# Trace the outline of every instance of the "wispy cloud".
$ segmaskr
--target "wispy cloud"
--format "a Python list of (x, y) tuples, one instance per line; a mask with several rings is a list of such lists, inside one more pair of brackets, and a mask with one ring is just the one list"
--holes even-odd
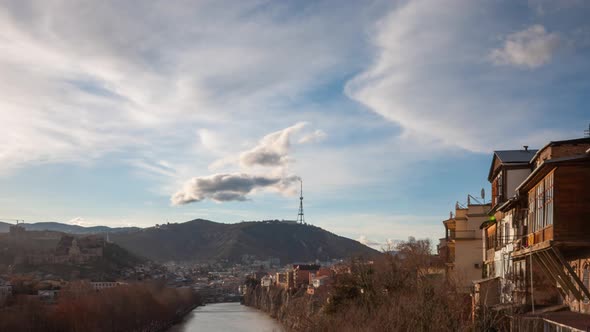
[(379, 242), (368, 239), (365, 235), (361, 235), (357, 240), (359, 242), (367, 246), (379, 246), (382, 244)]
[[(440, 148), (457, 148), (473, 152), (487, 152), (500, 146), (543, 145), (541, 141), (527, 142), (534, 130), (548, 129), (537, 114), (542, 113), (544, 96), (521, 91), (534, 80), (536, 91), (543, 91), (547, 82), (509, 70), (499, 72), (497, 66), (486, 60), (494, 42), (494, 31), (500, 31), (506, 22), (485, 14), (498, 9), (499, 4), (491, 3), (484, 5), (470, 1), (458, 0), (443, 3), (436, 1), (417, 0), (404, 3), (384, 17), (376, 26), (372, 39), (376, 53), (373, 61), (367, 69), (346, 84), (346, 94), (369, 109), (401, 127), (404, 134), (413, 140), (421, 138), (431, 139)], [(542, 26), (536, 25), (528, 29), (509, 36), (503, 48), (495, 51), (493, 58), (498, 62), (523, 66), (534, 67), (548, 63), (560, 43), (556, 33), (547, 33)], [(570, 136), (568, 132), (562, 131), (556, 137)]]
[(363, 214), (356, 213), (348, 215), (338, 215), (334, 214), (321, 218), (317, 225), (326, 229), (356, 239), (363, 244), (363, 240), (369, 245), (380, 249), (394, 246), (401, 241), (407, 240), (409, 237), (424, 238), (429, 238), (435, 243), (444, 234), (444, 229), (441, 222), (443, 217), (438, 216), (416, 215), (395, 215), (379, 213), (367, 213)]
[(84, 218), (80, 217), (76, 217), (68, 221), (69, 225), (70, 224), (81, 226), (87, 226), (89, 225)]
[(542, 25), (534, 25), (524, 30), (516, 32), (507, 36), (503, 48), (492, 50), (490, 57), (495, 64), (502, 65), (511, 65), (519, 67), (536, 68), (549, 63), (554, 53), (560, 45), (560, 37), (555, 33), (547, 33), (545, 29)]
[(322, 130), (318, 129), (313, 132), (305, 135), (306, 136), (301, 137), (298, 142), (301, 144), (310, 143), (320, 142), (321, 141), (327, 137), (327, 134)]
[[(196, 128), (222, 127), (227, 131), (239, 131), (241, 124), (259, 130), (269, 123), (262, 120), (278, 117), (291, 103), (292, 99), (348, 69), (349, 60), (340, 56), (349, 39), (356, 34), (351, 26), (340, 31), (332, 22), (339, 22), (348, 9), (335, 11), (318, 4), (296, 8), (281, 4), (205, 2), (188, 5), (181, 2), (160, 2), (130, 5), (118, 2), (92, 3), (54, 2), (25, 2), (18, 5), (7, 3), (0, 8), (0, 28), (3, 42), (0, 63), (0, 84), (0, 128), (9, 144), (0, 145), (0, 171), (40, 163), (75, 162), (90, 163), (113, 152), (141, 153), (155, 148), (185, 153), (187, 138), (192, 138)], [(202, 143), (198, 152), (218, 153), (220, 147), (206, 128), (199, 132)], [(302, 10), (302, 17), (283, 20), (293, 10)], [(240, 140), (254, 136), (244, 131)]]
[[(469, 185), (480, 187), (479, 179), (465, 179), (465, 170), (474, 168), (474, 159), (491, 150), (525, 145), (540, 146), (551, 140), (582, 134), (588, 86), (588, 4), (580, 0), (575, 8), (558, 1), (528, 1), (533, 9), (510, 1), (477, 3), (468, 0), (350, 1), (285, 2), (281, 1), (172, 1), (128, 2), (30, 1), (4, 1), (0, 7), (0, 154), (1, 196), (8, 197), (11, 191), (20, 191), (20, 197), (35, 196), (35, 190), (10, 181), (21, 176), (46, 176), (45, 169), (78, 169), (79, 163), (88, 166), (80, 177), (102, 177), (101, 171), (136, 176), (127, 183), (104, 183), (103, 191), (115, 191), (127, 185), (129, 202), (154, 201), (149, 213), (137, 217), (129, 211), (112, 210), (133, 222), (160, 222), (164, 215), (182, 215), (211, 207), (208, 202), (171, 210), (167, 204), (174, 193), (179, 193), (178, 202), (252, 199), (251, 204), (239, 205), (242, 217), (267, 215), (245, 207), (283, 199), (279, 196), (261, 194), (270, 191), (288, 195), (289, 189), (280, 186), (283, 180), (296, 175), (303, 177), (310, 194), (331, 203), (314, 202), (319, 209), (338, 211), (356, 195), (371, 196), (366, 206), (347, 206), (355, 217), (333, 222), (335, 229), (357, 239), (361, 234), (379, 243), (409, 235), (435, 237), (441, 224), (404, 224), (380, 215), (358, 223), (374, 206), (395, 216), (403, 209), (387, 200), (401, 191), (412, 210), (412, 204), (422, 204), (423, 194), (410, 184), (421, 176), (415, 165), (428, 174), (441, 167), (437, 162), (455, 155), (462, 159), (447, 174), (462, 179), (444, 189), (451, 195)], [(77, 210), (65, 213), (45, 204), (65, 221), (80, 214), (93, 221), (96, 216)], [(28, 207), (15, 196), (9, 198), (15, 214), (28, 214)], [(237, 215), (224, 216), (219, 206), (207, 212), (226, 221), (241, 219)], [(238, 189), (224, 190), (221, 179), (242, 182)], [(113, 202), (96, 201), (95, 211), (107, 211)], [(271, 213), (281, 214), (281, 203), (264, 205)], [(445, 211), (448, 207), (431, 206), (428, 213), (438, 209)], [(110, 215), (109, 222), (118, 223), (119, 217)], [(68, 204), (67, 194), (60, 191), (62, 200)]]
[(292, 126), (276, 132), (267, 135), (261, 140), (257, 146), (250, 150), (244, 152), (240, 154), (240, 164), (245, 167), (262, 166), (285, 166), (289, 161), (288, 155), (291, 144), (290, 140), (292, 135), (296, 134), (303, 129), (306, 124), (307, 123), (301, 122)]

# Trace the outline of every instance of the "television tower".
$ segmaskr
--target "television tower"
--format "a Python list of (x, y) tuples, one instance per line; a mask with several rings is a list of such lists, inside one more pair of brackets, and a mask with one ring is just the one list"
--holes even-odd
[(297, 222), (302, 224), (305, 223), (303, 205), (303, 194), (302, 187), (303, 183), (302, 179), (300, 179), (301, 185), (300, 198), (300, 202), (299, 211), (298, 213)]

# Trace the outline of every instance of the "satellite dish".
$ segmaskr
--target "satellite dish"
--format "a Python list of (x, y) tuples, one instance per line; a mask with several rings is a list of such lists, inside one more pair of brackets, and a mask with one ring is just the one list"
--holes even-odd
[(485, 204), (485, 190), (483, 187), (481, 190), (481, 197), (484, 201)]

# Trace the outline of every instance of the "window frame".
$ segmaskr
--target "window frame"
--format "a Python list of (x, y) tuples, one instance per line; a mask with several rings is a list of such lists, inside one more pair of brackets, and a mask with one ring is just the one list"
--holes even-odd
[(553, 225), (554, 221), (554, 171), (551, 171), (532, 188), (528, 191), (528, 218), (529, 234), (536, 232)]

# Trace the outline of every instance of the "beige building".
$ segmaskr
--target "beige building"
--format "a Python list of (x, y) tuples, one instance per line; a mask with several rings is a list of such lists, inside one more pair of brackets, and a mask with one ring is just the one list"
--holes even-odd
[(457, 203), (455, 209), (455, 213), (451, 213), (449, 219), (443, 221), (445, 228), (445, 238), (441, 239), (438, 248), (439, 254), (445, 262), (447, 279), (457, 282), (463, 289), (466, 293), (471, 291), (472, 281), (482, 279), (482, 233), (479, 226), (488, 219), (488, 212), (490, 208), (490, 204), (471, 204), (471, 199), (468, 199), (467, 207), (463, 207)]

